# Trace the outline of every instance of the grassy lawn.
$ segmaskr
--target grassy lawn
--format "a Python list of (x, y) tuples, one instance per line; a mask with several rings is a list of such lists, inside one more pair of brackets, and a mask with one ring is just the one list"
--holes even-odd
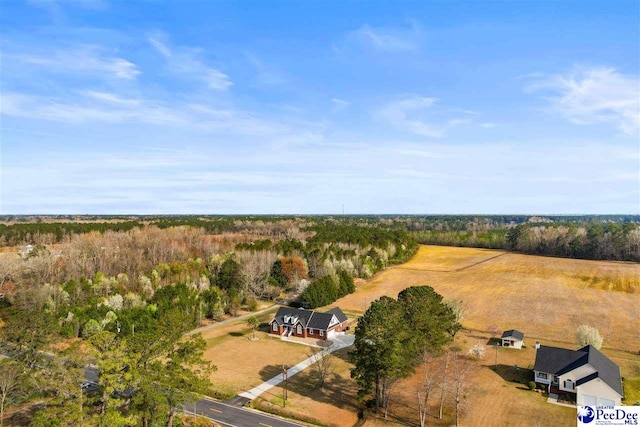
[(282, 364), (292, 366), (307, 358), (311, 348), (306, 346), (282, 341), (277, 337), (268, 334), (266, 324), (272, 317), (276, 309), (257, 316), (261, 322), (261, 329), (256, 331), (257, 341), (251, 340), (252, 334), (244, 319), (206, 331), (202, 334), (207, 343), (206, 358), (219, 368), (211, 376), (214, 390), (230, 396), (246, 391), (256, 386), (280, 373)]
[(348, 360), (347, 349), (343, 349), (331, 355), (332, 371), (323, 387), (319, 387), (317, 378), (311, 369), (306, 370), (291, 378), (288, 384), (288, 397), (285, 408), (282, 407), (282, 387), (277, 387), (263, 394), (255, 403), (256, 407), (295, 418), (330, 426), (341, 426), (352, 425), (357, 422), (357, 415), (360, 408), (355, 398), (357, 387), (350, 377), (350, 370), (353, 366)]
[[(357, 287), (357, 292), (336, 302), (351, 319), (361, 315), (371, 302), (383, 295), (395, 297), (404, 288), (414, 285), (430, 285), (447, 299), (463, 300), (465, 329), (455, 340), (465, 350), (474, 344), (488, 341), (487, 325), (495, 325), (502, 329), (517, 329), (524, 332), (527, 348), (521, 350), (499, 349), (497, 370), (492, 369), (495, 357), (494, 348), (488, 348), (485, 358), (474, 363), (463, 399), (462, 425), (531, 425), (538, 426), (575, 425), (575, 409), (548, 404), (542, 394), (527, 390), (525, 377), (535, 361), (534, 345), (536, 340), (546, 345), (573, 348), (575, 330), (579, 324), (586, 323), (598, 328), (604, 339), (603, 352), (620, 366), (625, 381), (626, 405), (640, 399), (640, 324), (640, 308), (638, 304), (640, 264), (563, 259), (512, 254), (500, 251), (450, 247), (422, 246), (415, 257), (403, 265), (389, 268)], [(241, 321), (206, 331), (204, 336), (208, 343), (206, 355), (220, 369), (211, 376), (215, 387), (230, 394), (247, 390), (279, 373), (282, 364), (292, 365), (308, 357), (310, 348), (269, 337), (264, 326), (273, 316), (274, 310), (259, 316), (264, 328), (258, 334), (260, 341), (250, 341), (251, 330)], [(317, 388), (310, 370), (291, 378), (286, 413), (306, 420), (318, 420), (327, 425), (354, 425), (360, 408), (355, 399), (357, 389), (349, 374), (350, 366), (344, 349), (336, 360), (335, 373), (324, 389)], [(418, 424), (416, 388), (422, 378), (419, 370), (413, 377), (396, 384), (388, 420), (370, 417), (364, 425)], [(256, 401), (257, 406), (282, 412), (281, 387), (276, 387)], [(453, 406), (449, 395), (444, 420), (428, 418), (428, 424), (450, 425), (454, 421)], [(516, 383), (514, 364), (521, 368)], [(438, 409), (433, 405), (429, 413), (436, 414)]]

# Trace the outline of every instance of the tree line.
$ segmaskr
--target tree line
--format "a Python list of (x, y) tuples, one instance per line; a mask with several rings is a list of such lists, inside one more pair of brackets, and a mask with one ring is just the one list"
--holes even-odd
[[(263, 237), (244, 242), (243, 250), (274, 250), (285, 255), (310, 251), (317, 244), (332, 242), (382, 247), (389, 241), (400, 248), (399, 241), (432, 244), (514, 250), (532, 254), (592, 259), (640, 261), (640, 215), (569, 215), (565, 216), (493, 215), (483, 216), (461, 215), (302, 216), (250, 215), (246, 216), (193, 216), (59, 217), (44, 218), (36, 217), (3, 217), (7, 224), (0, 224), (0, 245), (49, 244), (67, 241), (74, 235), (96, 232), (121, 231), (153, 225), (161, 229), (184, 227), (203, 230), (207, 234), (238, 233)], [(410, 247), (406, 251), (398, 250), (396, 256), (398, 262), (414, 251)], [(401, 237), (401, 233), (408, 233), (411, 237)]]

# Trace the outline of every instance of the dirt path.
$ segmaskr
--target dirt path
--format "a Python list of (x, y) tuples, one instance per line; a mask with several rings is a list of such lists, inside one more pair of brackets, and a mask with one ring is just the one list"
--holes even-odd
[(189, 335), (205, 331), (219, 327), (241, 320), (246, 319), (252, 316), (256, 316), (268, 311), (279, 305), (278, 304), (274, 304), (272, 305), (257, 311), (248, 313), (240, 316), (235, 317), (208, 325), (194, 329), (186, 333), (185, 335)]

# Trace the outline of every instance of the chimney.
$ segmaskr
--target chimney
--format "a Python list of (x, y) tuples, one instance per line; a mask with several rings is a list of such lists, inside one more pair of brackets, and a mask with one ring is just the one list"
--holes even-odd
[(537, 340), (535, 344), (535, 348), (537, 351), (540, 347), (540, 342), (538, 341)]

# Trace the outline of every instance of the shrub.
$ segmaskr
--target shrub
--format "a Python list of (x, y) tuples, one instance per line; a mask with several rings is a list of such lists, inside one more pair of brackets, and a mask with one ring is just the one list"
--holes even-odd
[(532, 391), (536, 389), (536, 383), (533, 381), (529, 381), (528, 384), (529, 389)]
[(252, 312), (256, 311), (258, 308), (258, 303), (256, 299), (254, 298), (247, 298), (246, 302), (248, 310)]
[(82, 329), (82, 337), (84, 338), (88, 338), (96, 334), (102, 330), (100, 323), (97, 320), (93, 319), (89, 319), (84, 325)]

